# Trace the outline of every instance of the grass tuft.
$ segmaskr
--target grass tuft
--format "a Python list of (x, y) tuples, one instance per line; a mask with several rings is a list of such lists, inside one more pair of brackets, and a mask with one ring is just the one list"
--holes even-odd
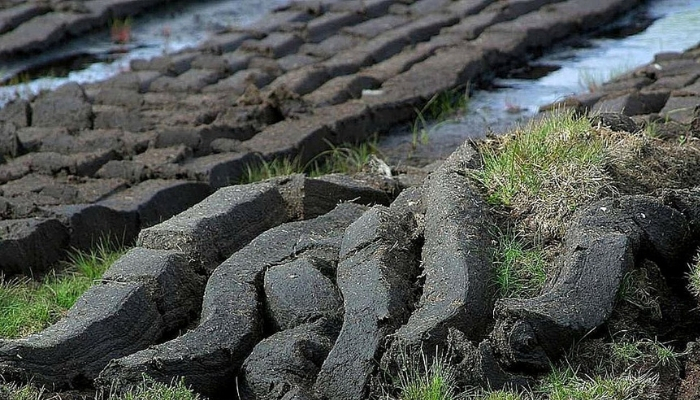
[(117, 396), (110, 396), (110, 399), (117, 400), (198, 400), (202, 398), (186, 386), (183, 378), (168, 385), (150, 380), (146, 378), (142, 384), (131, 390)]
[(533, 398), (531, 397), (526, 397), (527, 395), (516, 392), (504, 390), (498, 390), (496, 391), (485, 391), (472, 397), (476, 400), (523, 400)]
[(105, 244), (99, 244), (96, 249), (87, 252), (77, 251), (70, 255), (68, 260), (63, 263), (63, 271), (59, 273), (53, 272), (45, 276), (40, 282), (27, 278), (17, 278), (6, 280), (0, 276), (0, 338), (19, 338), (38, 332), (60, 319), (75, 302), (110, 265), (124, 254), (124, 250), (119, 250)]
[(262, 160), (257, 164), (248, 166), (245, 174), (238, 183), (243, 184), (255, 182), (279, 176), (284, 176), (299, 173), (304, 173), (310, 176), (315, 177), (332, 173), (342, 173), (351, 174), (360, 172), (368, 165), (373, 158), (380, 154), (375, 140), (357, 145), (345, 144), (338, 146), (330, 145), (330, 149), (317, 155), (304, 165), (299, 158), (280, 158), (269, 161)]
[(262, 161), (258, 164), (251, 165), (247, 165), (245, 174), (244, 174), (239, 183), (244, 184), (256, 182), (279, 176), (289, 175), (302, 172), (303, 168), (300, 166), (300, 162), (298, 158), (291, 159), (289, 158), (278, 158), (271, 161)]
[(450, 121), (458, 114), (467, 108), (469, 101), (469, 87), (468, 85), (463, 89), (457, 89), (445, 91), (437, 94), (432, 97), (421, 110), (416, 110), (417, 116), (411, 127), (412, 135), (412, 146), (414, 149), (420, 144), (427, 145), (429, 141), (430, 133), (441, 125)]
[(700, 300), (700, 250), (694, 257), (692, 262), (689, 266), (689, 270), (686, 276), (688, 281), (687, 288), (696, 299)]
[(608, 150), (619, 140), (617, 134), (603, 128), (593, 128), (587, 119), (576, 118), (571, 111), (562, 111), (528, 124), (513, 133), (484, 142), (480, 146), (484, 169), (475, 172), (474, 177), (485, 188), (487, 200), (490, 204), (509, 208), (516, 219), (529, 216), (529, 229), (543, 235), (545, 239), (562, 237), (565, 221), (578, 207), (599, 197), (603, 193), (612, 191), (611, 178), (606, 174), (605, 165)]
[(657, 384), (659, 377), (652, 374), (636, 374), (630, 373), (619, 376), (605, 376), (581, 377), (570, 365), (562, 368), (556, 368), (544, 378), (538, 391), (546, 394), (549, 400), (591, 400), (602, 399), (629, 400), (642, 398), (649, 388)]
[(652, 399), (661, 398), (659, 394), (660, 385), (659, 378), (662, 370), (671, 371), (677, 374), (681, 369), (680, 357), (685, 353), (678, 353), (670, 346), (655, 339), (644, 338), (638, 339), (624, 335), (606, 343), (600, 340), (580, 343), (572, 349), (567, 357), (559, 363), (553, 366), (549, 373), (541, 377), (529, 388), (494, 390), (478, 390), (466, 398), (477, 400), (613, 400)]
[(310, 161), (304, 170), (311, 176), (320, 176), (332, 173), (342, 173), (351, 174), (361, 172), (371, 161), (375, 156), (380, 154), (376, 140), (355, 145), (346, 144), (339, 146), (333, 146), (328, 150), (319, 154)]
[(598, 92), (603, 84), (607, 82), (613, 81), (617, 78), (625, 74), (625, 72), (631, 69), (631, 67), (625, 65), (621, 65), (608, 71), (599, 71), (588, 69), (581, 69), (579, 72), (579, 85), (584, 89), (591, 93)]
[(0, 398), (8, 400), (43, 400), (49, 398), (46, 394), (45, 388), (38, 388), (30, 384), (22, 385), (21, 386), (14, 383), (8, 383), (6, 384), (0, 384)]
[(608, 345), (612, 356), (612, 362), (619, 368), (642, 370), (650, 371), (662, 369), (671, 369), (678, 373), (682, 367), (680, 358), (686, 354), (682, 352), (677, 352), (667, 343), (660, 342), (657, 338), (649, 339), (650, 338), (632, 339), (624, 336), (621, 340), (614, 341)]
[(661, 320), (662, 316), (660, 303), (654, 287), (648, 272), (646, 268), (635, 268), (624, 276), (617, 294), (618, 299), (628, 303), (642, 310), (648, 311), (653, 319), (657, 320)]
[[(144, 378), (144, 381), (134, 388), (121, 393), (113, 391), (109, 393), (98, 392), (94, 395), (88, 396), (84, 395), (79, 398), (100, 400), (205, 400), (200, 395), (195, 393), (185, 385), (184, 379), (177, 380), (168, 385), (162, 383), (156, 382), (149, 378)], [(32, 384), (19, 385), (15, 383), (0, 384), (0, 398), (8, 400), (49, 400), (78, 399), (73, 395), (58, 393), (52, 393), (48, 391), (43, 387), (38, 387)]]
[(539, 295), (547, 280), (547, 263), (543, 250), (534, 245), (530, 244), (522, 237), (511, 231), (503, 232), (499, 230), (494, 236), (497, 244), (495, 248), (494, 261), (496, 268), (495, 280), (499, 297), (527, 298)]
[[(436, 353), (432, 360), (421, 350), (416, 352), (405, 347), (400, 354), (398, 372), (390, 378), (393, 380), (393, 388), (398, 394), (398, 399), (403, 400), (453, 400), (457, 399), (455, 372), (449, 362), (447, 356), (443, 355), (436, 349)], [(382, 399), (393, 399), (395, 398), (386, 394)]]

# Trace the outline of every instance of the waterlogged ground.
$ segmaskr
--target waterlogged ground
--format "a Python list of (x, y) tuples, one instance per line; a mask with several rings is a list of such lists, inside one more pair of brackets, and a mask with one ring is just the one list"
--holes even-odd
[(527, 79), (516, 77), (502, 77), (493, 81), (493, 90), (477, 91), (471, 94), (466, 111), (447, 122), (422, 124), (420, 120), (416, 127), (404, 127), (381, 141), (380, 148), (394, 162), (421, 165), (448, 155), (467, 138), (479, 138), (489, 133), (502, 133), (530, 118), (537, 113), (540, 107), (571, 95), (595, 89), (596, 85), (637, 66), (650, 62), (656, 53), (683, 51), (697, 44), (700, 39), (700, 0), (665, 0), (650, 2), (621, 21), (620, 26), (646, 17), (654, 20), (650, 26), (640, 33), (622, 38), (616, 37), (618, 29), (611, 29), (601, 37), (588, 40), (578, 46), (556, 49), (532, 62), (533, 69), (523, 74), (537, 79)]
[(9, 62), (0, 60), (0, 81), (4, 81), (19, 73), (19, 81), (25, 81), (20, 72), (32, 67), (47, 64), (58, 59), (70, 59), (75, 64), (70, 72), (56, 76), (60, 68), (44, 67), (45, 76), (31, 81), (13, 85), (0, 86), (0, 107), (18, 95), (25, 97), (45, 89), (53, 89), (70, 81), (81, 83), (90, 83), (107, 79), (129, 68), (130, 61), (136, 59), (148, 59), (165, 54), (176, 52), (199, 45), (215, 32), (224, 30), (232, 26), (243, 26), (251, 24), (273, 9), (286, 4), (289, 0), (215, 0), (203, 2), (176, 3), (159, 9), (153, 13), (130, 20), (131, 34), (131, 42), (125, 45), (119, 45), (112, 43), (108, 29), (79, 38), (55, 49), (32, 57)]

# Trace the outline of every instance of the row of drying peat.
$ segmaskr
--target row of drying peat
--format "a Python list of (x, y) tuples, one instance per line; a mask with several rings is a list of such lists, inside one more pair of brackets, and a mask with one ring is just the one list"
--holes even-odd
[(102, 83), (84, 85), (70, 84), (30, 99), (14, 101), (0, 110), (0, 270), (6, 273), (40, 273), (59, 259), (66, 247), (84, 249), (100, 238), (129, 243), (135, 239), (138, 230), (184, 210), (218, 188), (237, 182), (248, 165), (281, 157), (299, 157), (302, 163), (335, 144), (360, 141), (416, 116), (416, 111), (436, 94), (490, 78), (497, 71), (523, 61), (557, 41), (604, 25), (640, 1), (616, 0), (598, 4), (583, 0), (515, 0), (494, 2), (486, 0), (355, 0), (351, 1), (295, 3), (274, 12), (250, 28), (221, 33), (199, 49), (131, 63), (130, 70)]
[(465, 143), (418, 186), (405, 189), (392, 201), (392, 195), (340, 174), (314, 180), (298, 175), (220, 189), (196, 205), (166, 221), (140, 231), (136, 247), (120, 258), (59, 322), (40, 333), (21, 339), (0, 341), (0, 371), (4, 378), (43, 384), (53, 388), (100, 387), (113, 390), (139, 384), (145, 375), (166, 384), (182, 377), (192, 389), (211, 398), (275, 399), (361, 399), (379, 395), (380, 371), (401, 370), (405, 355), (438, 348), (454, 366), (459, 387), (526, 387), (537, 373), (548, 370), (574, 343), (604, 325), (612, 315), (624, 277), (647, 259), (668, 270), (683, 264), (694, 251), (700, 236), (700, 195), (697, 190), (669, 189), (658, 195), (621, 195), (592, 202), (578, 210), (567, 228), (561, 252), (559, 272), (541, 295), (526, 299), (496, 299), (492, 242), (488, 227), (495, 225), (495, 217), (471, 178), (481, 159), (470, 143)]

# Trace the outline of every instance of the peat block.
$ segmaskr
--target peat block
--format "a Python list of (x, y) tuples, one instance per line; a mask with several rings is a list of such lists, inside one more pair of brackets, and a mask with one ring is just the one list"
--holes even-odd
[(181, 336), (169, 341), (111, 362), (102, 373), (99, 380), (100, 384), (109, 385), (115, 380), (126, 386), (141, 383), (143, 372), (159, 381), (166, 383), (177, 377), (184, 377), (186, 383), (198, 392), (212, 397), (230, 394), (230, 386), (243, 362), (263, 336), (263, 328), (265, 324), (263, 300), (263, 277), (266, 270), (299, 257), (309, 257), (322, 258), (332, 263), (337, 257), (341, 234), (345, 228), (365, 210), (364, 206), (346, 203), (325, 215), (314, 219), (283, 224), (260, 235), (239, 251), (235, 253), (215, 269), (206, 286), (199, 325)]
[(257, 399), (280, 399), (295, 396), (300, 392), (305, 393), (311, 393), (311, 388), (323, 361), (332, 347), (340, 328), (340, 321), (322, 319), (316, 322), (300, 325), (294, 328), (277, 333), (261, 341), (253, 350), (244, 363), (242, 368), (241, 393), (244, 398)]
[(31, 218), (27, 219), (6, 220), (0, 222), (0, 272), (7, 275), (22, 274), (29, 276), (44, 272), (55, 264), (63, 255), (69, 240), (68, 229), (56, 219), (48, 219)]
[(407, 305), (413, 303), (415, 294), (414, 281), (418, 273), (417, 240), (418, 225), (413, 212), (408, 208), (375, 206), (360, 217), (348, 228), (343, 238), (337, 275), (338, 285), (343, 295), (345, 318), (340, 334), (328, 357), (324, 362), (314, 387), (321, 395), (335, 399), (362, 399), (366, 394), (366, 386), (389, 335), (409, 317)]
[(303, 323), (316, 320), (323, 316), (331, 318), (342, 318), (343, 311), (341, 298), (337, 289), (331, 280), (320, 272), (328, 260), (302, 258), (291, 262), (270, 268), (265, 274), (264, 283), (267, 311), (273, 327), (277, 330), (291, 329)]

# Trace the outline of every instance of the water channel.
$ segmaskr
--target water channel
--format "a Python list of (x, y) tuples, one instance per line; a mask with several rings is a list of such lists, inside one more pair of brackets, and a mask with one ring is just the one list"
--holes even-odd
[[(245, 26), (251, 24), (273, 9), (287, 4), (290, 0), (210, 0), (198, 2), (176, 2), (156, 9), (152, 13), (134, 18), (130, 21), (131, 39), (128, 44), (122, 45), (113, 43), (108, 29), (78, 38), (56, 48), (31, 57), (7, 62), (0, 61), (0, 82), (6, 82), (16, 75), (21, 83), (0, 86), (0, 107), (17, 96), (28, 97), (43, 90), (55, 88), (69, 81), (81, 83), (90, 83), (107, 79), (127, 69), (132, 59), (149, 59), (165, 54), (170, 54), (200, 45), (213, 33), (234, 26)], [(46, 76), (32, 78), (30, 82), (25, 82), (23, 71), (41, 69)]]
[[(470, 138), (482, 138), (489, 133), (502, 133), (528, 120), (537, 113), (540, 107), (571, 95), (588, 91), (591, 85), (602, 83), (617, 75), (653, 60), (654, 53), (683, 51), (700, 43), (700, 0), (659, 0), (649, 2), (593, 37), (575, 46), (561, 46), (532, 61), (529, 70), (544, 73), (528, 79), (513, 77), (501, 77), (494, 80), (491, 90), (480, 90), (472, 93), (465, 111), (451, 120), (423, 125), (402, 127), (380, 140), (379, 147), (392, 164), (405, 163), (415, 165), (422, 165), (447, 156), (461, 143)], [(643, 20), (647, 20), (652, 23), (644, 30), (631, 36), (619, 37), (619, 32)], [(427, 130), (427, 135), (420, 133), (421, 128)]]

